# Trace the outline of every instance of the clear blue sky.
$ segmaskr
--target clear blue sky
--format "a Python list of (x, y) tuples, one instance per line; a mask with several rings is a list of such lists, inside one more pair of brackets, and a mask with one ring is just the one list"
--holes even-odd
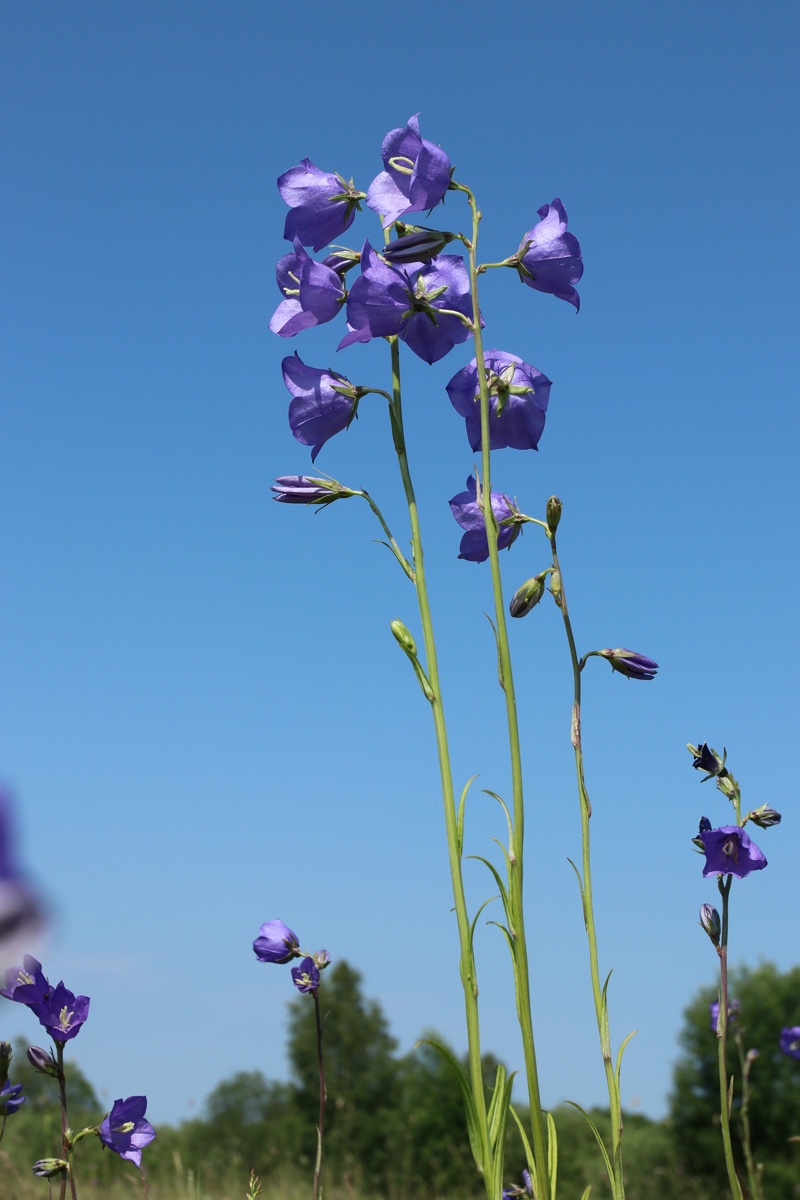
[[(360, 968), (404, 1049), (427, 1027), (465, 1045), (430, 715), (388, 630), (397, 615), (417, 631), (413, 594), (358, 502), (317, 514), (271, 503), (270, 479), (309, 470), (309, 453), (290, 436), (279, 360), (288, 352), (385, 388), (388, 356), (382, 344), (336, 352), (338, 324), (288, 343), (268, 333), (285, 212), (274, 179), (305, 156), (366, 186), (378, 171), (381, 137), (419, 110), (423, 134), (443, 146), (484, 207), (483, 258), (512, 253), (541, 205), (560, 195), (583, 249), (582, 312), (521, 287), (511, 273), (492, 272), (481, 293), (489, 345), (518, 353), (554, 380), (540, 453), (498, 453), (494, 479), (534, 514), (554, 491), (565, 501), (560, 547), (580, 649), (626, 644), (659, 660), (657, 682), (630, 684), (593, 659), (585, 675), (584, 734), (594, 827), (601, 965), (615, 969), (610, 995), (615, 1038), (637, 1028), (623, 1078), (623, 1101), (662, 1114), (683, 1006), (716, 972), (713, 951), (696, 924), (698, 906), (715, 895), (689, 845), (701, 812), (724, 824), (729, 812), (689, 767), (687, 740), (725, 744), (748, 801), (784, 809), (784, 825), (757, 837), (771, 865), (733, 890), (732, 962), (796, 964), (798, 807), (790, 785), (797, 653), (797, 6), (788, 2), (587, 0), (407, 1), (397, 12), (369, 2), (3, 3), (3, 221), (0, 703), (0, 772), (18, 796), (21, 853), (54, 910), (44, 967), (93, 1002), (74, 1052), (105, 1098), (147, 1092), (154, 1123), (191, 1114), (218, 1080), (242, 1068), (283, 1075), (288, 970), (257, 965), (249, 946), (262, 920), (279, 915), (311, 949), (322, 946)], [(512, 629), (530, 801), (527, 887), (544, 1100), (603, 1101), (576, 884), (566, 860), (580, 851), (569, 733), (570, 673), (556, 610), (550, 604)], [(443, 386), (471, 354), (467, 344), (433, 367), (408, 361), (406, 408), (441, 646), (456, 779), (508, 792), (501, 698), (494, 681), (488, 569), (456, 561), (459, 534), (446, 503), (463, 486), (474, 459)], [(353, 428), (324, 447), (318, 467), (374, 494), (405, 541), (402, 501), (384, 408), (371, 397)], [(492, 928), (478, 936), (486, 1045), (519, 1066), (508, 962)], [(530, 531), (502, 558), (508, 591), (546, 564), (543, 544)], [(468, 826), (469, 849), (482, 854), (502, 831), (495, 809), (476, 792)], [(0, 1036), (39, 1036), (32, 1016), (1, 1004)], [(351, 232), (353, 246), (377, 230), (367, 212)], [(491, 890), (477, 867), (469, 882), (475, 904)], [(458, 196), (443, 210), (453, 225), (466, 218)]]

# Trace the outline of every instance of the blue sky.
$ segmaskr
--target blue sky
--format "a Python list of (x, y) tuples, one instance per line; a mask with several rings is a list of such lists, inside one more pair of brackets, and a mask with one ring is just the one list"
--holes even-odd
[[(245, 1068), (283, 1076), (288, 970), (257, 965), (249, 946), (262, 921), (275, 916), (360, 969), (404, 1050), (430, 1027), (463, 1048), (463, 1021), (434, 748), (427, 709), (388, 630), (395, 616), (418, 632), (413, 593), (358, 502), (317, 514), (271, 503), (271, 478), (310, 470), (309, 452), (291, 437), (279, 362), (287, 352), (386, 388), (389, 356), (383, 343), (334, 352), (342, 330), (327, 325), (289, 343), (268, 333), (285, 213), (274, 179), (305, 156), (366, 186), (380, 168), (381, 137), (419, 111), (423, 134), (443, 146), (483, 207), (482, 259), (513, 252), (541, 205), (560, 195), (585, 256), (581, 314), (494, 271), (481, 290), (487, 345), (518, 353), (554, 380), (539, 453), (500, 452), (494, 480), (535, 516), (553, 492), (565, 502), (559, 544), (580, 648), (629, 645), (662, 664), (654, 684), (630, 684), (593, 659), (585, 673), (584, 738), (592, 804), (601, 967), (614, 970), (610, 1001), (615, 1038), (637, 1028), (623, 1078), (624, 1103), (662, 1114), (684, 1005), (715, 973), (715, 956), (696, 923), (699, 904), (715, 896), (688, 844), (702, 812), (721, 825), (729, 812), (690, 769), (686, 741), (725, 745), (750, 806), (767, 801), (784, 811), (784, 825), (757, 837), (771, 865), (734, 889), (731, 961), (797, 963), (796, 818), (789, 766), (795, 728), (796, 556), (796, 5), (693, 0), (672, 3), (409, 0), (398, 13), (369, 3), (93, 3), (4, 5), (2, 96), (5, 181), (0, 563), (0, 771), (17, 796), (21, 854), (54, 912), (44, 967), (93, 1002), (74, 1052), (105, 1098), (147, 1092), (154, 1122), (189, 1116), (219, 1079)], [(511, 629), (529, 791), (527, 897), (544, 1102), (603, 1100), (576, 883), (566, 860), (580, 853), (569, 735), (570, 673), (557, 612), (550, 604)], [(501, 701), (494, 679), (488, 570), (456, 559), (459, 532), (446, 506), (472, 469), (473, 455), (443, 385), (472, 356), (465, 345), (433, 367), (405, 356), (408, 442), (422, 510), (456, 779), (509, 793)], [(317, 467), (376, 496), (400, 541), (407, 537), (385, 410), (369, 396), (354, 427), (325, 446)], [(485, 1045), (519, 1066), (508, 963), (496, 929), (478, 936)], [(502, 558), (508, 592), (546, 563), (545, 548), (530, 531)], [(483, 854), (503, 831), (491, 803), (476, 792), (468, 818), (469, 850)], [(29, 1013), (2, 1005), (0, 1036), (39, 1036)], [(451, 195), (437, 220), (464, 226), (466, 209)], [(354, 246), (378, 228), (366, 211), (349, 232)], [(468, 885), (474, 905), (491, 891), (477, 865)]]

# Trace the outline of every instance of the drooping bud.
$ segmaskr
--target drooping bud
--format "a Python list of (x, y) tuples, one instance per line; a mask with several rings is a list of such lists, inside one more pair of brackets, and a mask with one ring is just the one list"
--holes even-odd
[(748, 813), (746, 818), (761, 828), (766, 829), (780, 823), (782, 819), (781, 814), (766, 804)]
[(338, 247), (330, 254), (322, 260), (322, 264), (335, 272), (342, 278), (348, 270), (360, 263), (361, 257), (361, 252), (342, 247)]
[(286, 476), (276, 478), (271, 490), (276, 493), (274, 499), (282, 503), (313, 505), (327, 505), (337, 500), (361, 494), (340, 484), (335, 480), (301, 476)]
[(511, 617), (520, 618), (528, 614), (540, 601), (545, 592), (544, 584), (548, 571), (545, 571), (526, 581), (515, 593), (510, 602), (509, 609)]
[(44, 1158), (35, 1162), (32, 1169), (35, 1176), (46, 1178), (51, 1178), (64, 1172), (68, 1171), (68, 1164), (66, 1160), (53, 1158)]
[(701, 906), (700, 913), (700, 924), (709, 937), (715, 947), (719, 947), (720, 943), (721, 929), (721, 922), (719, 914), (711, 904), (705, 903)]
[(428, 262), (435, 258), (456, 235), (451, 233), (423, 227), (407, 226), (398, 223), (398, 227), (409, 230), (387, 244), (381, 252), (383, 257), (392, 264), (401, 264), (413, 262)]
[(658, 666), (656, 662), (641, 654), (624, 648), (604, 649), (596, 653), (609, 661), (613, 670), (631, 679), (646, 681), (652, 680), (655, 676)]
[(560, 521), (562, 512), (562, 503), (557, 496), (552, 496), (547, 500), (546, 511), (546, 522), (550, 533), (555, 533)]
[(36, 1046), (30, 1046), (27, 1051), (27, 1058), (32, 1067), (38, 1072), (57, 1079), (59, 1078), (59, 1070), (58, 1065), (52, 1053)]

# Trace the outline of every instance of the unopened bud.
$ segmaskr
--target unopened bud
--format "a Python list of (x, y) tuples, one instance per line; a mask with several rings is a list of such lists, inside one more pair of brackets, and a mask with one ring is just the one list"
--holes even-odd
[(428, 262), (435, 258), (455, 236), (451, 233), (422, 227), (402, 226), (410, 231), (390, 242), (381, 250), (381, 254), (389, 263), (396, 264), (415, 262)]
[(390, 622), (391, 631), (396, 640), (406, 653), (416, 658), (417, 654), (417, 650), (415, 641), (405, 625), (398, 618)]
[(32, 1168), (34, 1175), (39, 1177), (50, 1178), (54, 1177), (68, 1170), (68, 1164), (64, 1159), (48, 1158), (37, 1160)]
[(782, 818), (780, 813), (765, 804), (759, 808), (749, 813), (746, 819), (751, 821), (762, 829), (766, 829), (780, 823)]
[(562, 510), (562, 503), (557, 496), (552, 496), (547, 500), (546, 511), (546, 520), (548, 528), (551, 533), (555, 533), (561, 518)]
[(510, 616), (520, 618), (526, 615), (538, 604), (545, 592), (544, 582), (548, 572), (546, 571), (526, 581), (516, 592), (512, 598), (509, 607)]
[(562, 588), (560, 572), (554, 570), (551, 572), (550, 583), (550, 588), (556, 604), (560, 607), (562, 599)]
[(715, 947), (719, 947), (720, 943), (721, 929), (721, 920), (718, 912), (711, 904), (705, 903), (701, 906), (700, 913), (700, 924), (711, 940)]
[(41, 1048), (36, 1046), (30, 1046), (27, 1051), (27, 1058), (32, 1067), (38, 1072), (54, 1078), (59, 1078), (59, 1069), (57, 1063), (52, 1054)]

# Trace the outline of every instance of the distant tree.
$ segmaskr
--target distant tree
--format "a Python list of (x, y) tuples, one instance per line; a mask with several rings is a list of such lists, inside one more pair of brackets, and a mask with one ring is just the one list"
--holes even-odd
[[(750, 1125), (754, 1160), (763, 1164), (765, 1194), (772, 1200), (796, 1200), (800, 1178), (800, 1144), (788, 1140), (800, 1134), (800, 1061), (786, 1056), (778, 1049), (781, 1027), (800, 1024), (800, 966), (782, 974), (770, 963), (753, 970), (743, 968), (733, 973), (728, 994), (740, 1002), (736, 1022), (741, 1030), (744, 1051), (753, 1048), (760, 1052), (751, 1070)], [(678, 1158), (690, 1175), (713, 1182), (724, 1192), (725, 1176), (719, 1125), (719, 1093), (716, 1037), (710, 1026), (709, 1003), (717, 998), (716, 986), (702, 988), (685, 1012), (685, 1025), (680, 1040), (684, 1052), (675, 1068), (670, 1108)], [(734, 1076), (732, 1127), (737, 1164), (743, 1164), (738, 1119), (741, 1102), (741, 1074), (736, 1044), (730, 1039), (728, 1059), (729, 1074)]]

